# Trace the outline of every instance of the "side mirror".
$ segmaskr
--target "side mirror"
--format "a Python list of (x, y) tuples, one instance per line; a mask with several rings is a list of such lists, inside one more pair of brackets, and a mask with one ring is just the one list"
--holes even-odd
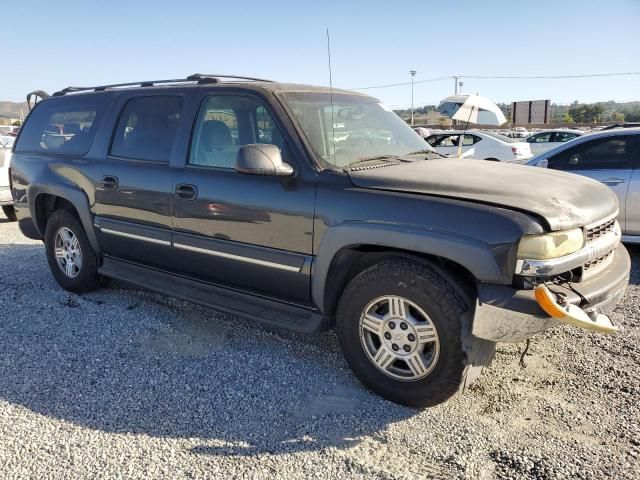
[(237, 154), (235, 168), (237, 172), (256, 175), (279, 176), (291, 176), (293, 173), (293, 168), (289, 165), (283, 162), (280, 149), (276, 145), (266, 144), (248, 144), (241, 147)]

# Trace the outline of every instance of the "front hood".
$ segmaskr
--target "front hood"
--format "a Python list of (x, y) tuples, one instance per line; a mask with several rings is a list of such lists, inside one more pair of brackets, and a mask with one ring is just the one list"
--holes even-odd
[(585, 226), (615, 216), (618, 211), (617, 197), (609, 188), (596, 181), (586, 177), (547, 169), (495, 162), (461, 159), (428, 160), (383, 167), (348, 171), (352, 183), (358, 187), (432, 195), (493, 204), (534, 214), (545, 219), (552, 231)]

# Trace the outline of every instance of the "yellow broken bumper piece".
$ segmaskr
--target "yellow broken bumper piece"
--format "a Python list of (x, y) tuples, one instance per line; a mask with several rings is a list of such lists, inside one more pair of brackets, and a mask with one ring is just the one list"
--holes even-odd
[(578, 306), (571, 304), (562, 305), (557, 302), (556, 295), (549, 290), (544, 284), (535, 286), (534, 292), (536, 300), (539, 306), (548, 314), (552, 317), (563, 323), (593, 331), (604, 333), (615, 333), (619, 328), (613, 325), (610, 319), (607, 315), (596, 313), (592, 316), (588, 314)]

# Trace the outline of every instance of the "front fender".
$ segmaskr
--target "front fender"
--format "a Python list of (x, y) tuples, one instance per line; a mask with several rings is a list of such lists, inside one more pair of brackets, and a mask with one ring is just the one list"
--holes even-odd
[(27, 197), (29, 200), (29, 208), (31, 217), (36, 228), (43, 239), (45, 232), (41, 231), (41, 227), (37, 221), (36, 208), (38, 196), (45, 194), (53, 195), (64, 199), (71, 203), (77, 211), (90, 244), (94, 251), (99, 253), (100, 249), (93, 225), (93, 219), (87, 195), (81, 190), (72, 186), (60, 183), (48, 183), (44, 184), (32, 183), (27, 186)]
[(354, 247), (361, 245), (369, 245), (426, 254), (441, 257), (457, 263), (467, 269), (477, 280), (498, 283), (507, 283), (511, 280), (500, 267), (495, 255), (511, 249), (513, 243), (509, 242), (501, 245), (489, 245), (478, 239), (456, 233), (455, 235), (438, 229), (409, 227), (400, 225), (370, 223), (365, 221), (354, 221), (331, 227), (325, 232), (319, 247), (313, 266), (311, 290), (313, 302), (318, 308), (323, 309), (328, 277), (332, 261), (338, 252), (345, 248)]

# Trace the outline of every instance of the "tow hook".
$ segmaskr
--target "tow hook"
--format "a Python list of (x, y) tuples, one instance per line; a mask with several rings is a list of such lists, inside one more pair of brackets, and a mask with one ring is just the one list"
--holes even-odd
[(547, 314), (563, 323), (585, 329), (603, 333), (617, 333), (618, 327), (613, 325), (609, 317), (606, 315), (595, 312), (588, 313), (578, 306), (571, 304), (565, 303), (562, 297), (555, 293), (551, 292), (547, 286), (543, 284), (539, 284), (534, 288), (535, 297), (538, 304)]

